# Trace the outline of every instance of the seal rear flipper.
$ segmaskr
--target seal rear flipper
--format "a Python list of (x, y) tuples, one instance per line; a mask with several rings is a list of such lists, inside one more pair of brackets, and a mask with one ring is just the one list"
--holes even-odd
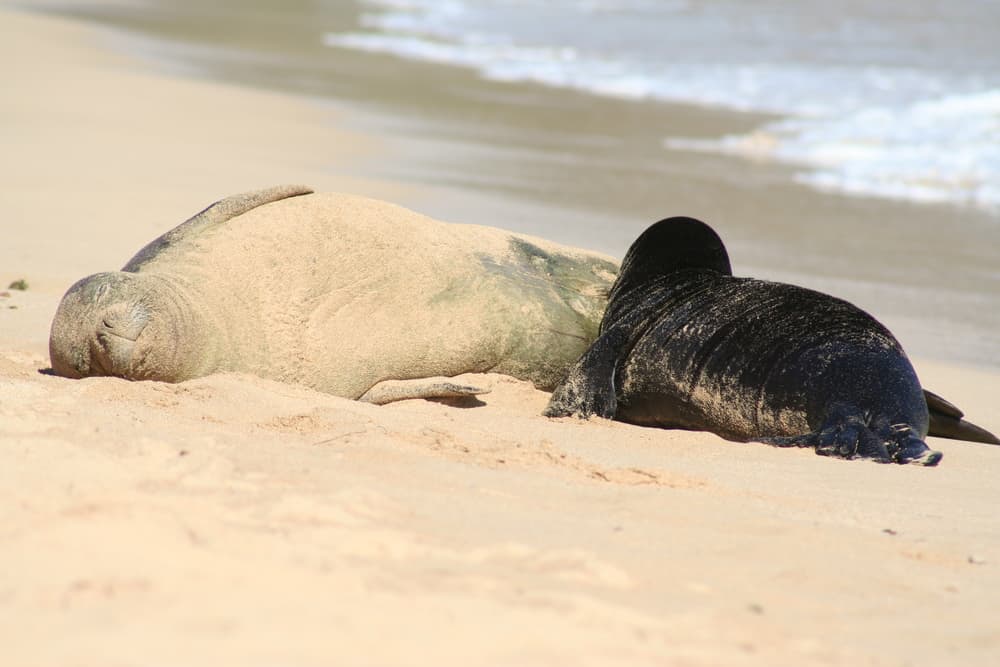
[(988, 431), (963, 419), (964, 413), (954, 405), (936, 394), (925, 389), (924, 393), (930, 418), (928, 432), (929, 436), (940, 437), (989, 444), (1000, 445), (1000, 438)]
[(283, 185), (256, 191), (248, 192), (227, 197), (212, 204), (186, 221), (162, 235), (145, 246), (122, 268), (123, 272), (135, 272), (165, 249), (194, 234), (200, 230), (235, 218), (263, 205), (284, 199), (314, 193), (310, 187), (299, 185)]
[(928, 434), (930, 436), (995, 445), (1000, 445), (1000, 438), (985, 429), (963, 419), (958, 419), (930, 411)]
[(488, 393), (491, 389), (459, 384), (449, 378), (439, 377), (404, 380), (388, 380), (377, 383), (356, 400), (381, 405), (399, 401), (413, 399), (443, 399), (466, 398)]
[(612, 420), (617, 412), (617, 399), (615, 381), (616, 369), (628, 337), (623, 327), (614, 327), (601, 334), (570, 370), (565, 378), (554, 390), (543, 415), (549, 417), (575, 416), (581, 418), (596, 416)]
[(964, 417), (964, 413), (956, 406), (939, 395), (924, 388), (923, 392), (927, 405), (929, 411), (944, 416), (960, 419)]

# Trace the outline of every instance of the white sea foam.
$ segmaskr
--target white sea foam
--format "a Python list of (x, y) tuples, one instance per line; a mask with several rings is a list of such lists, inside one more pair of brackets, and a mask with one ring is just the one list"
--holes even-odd
[[(888, 25), (877, 15), (848, 19), (834, 13), (829, 20), (809, 14), (751, 11), (737, 3), (656, 2), (642, 0), (525, 0), (515, 3), (486, 0), (368, 0), (371, 10), (362, 17), (362, 32), (325, 35), (326, 44), (475, 69), (485, 78), (503, 81), (527, 81), (630, 99), (656, 99), (786, 116), (750, 134), (705, 141), (672, 136), (664, 141), (667, 148), (724, 152), (802, 165), (797, 179), (815, 187), (860, 195), (903, 198), (919, 202), (948, 202), (991, 208), (1000, 207), (1000, 66), (987, 29), (978, 29), (975, 0), (954, 0), (923, 23), (907, 15), (899, 28)], [(912, 46), (915, 36), (936, 40), (949, 11), (966, 36), (937, 44), (934, 54)]]
[(868, 196), (881, 196), (930, 203), (955, 203), (1000, 209), (1000, 89), (980, 93), (950, 96), (895, 106), (866, 107), (839, 115), (793, 117), (767, 126), (749, 135), (724, 137), (718, 140), (666, 139), (665, 144), (671, 148), (731, 153), (759, 159), (769, 158), (803, 166), (797, 180), (823, 189)]

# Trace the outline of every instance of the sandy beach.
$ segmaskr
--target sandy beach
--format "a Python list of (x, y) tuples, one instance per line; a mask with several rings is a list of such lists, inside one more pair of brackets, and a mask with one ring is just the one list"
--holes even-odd
[[(0, 634), (4, 664), (16, 667), (115, 665), (993, 665), (1000, 655), (999, 447), (932, 439), (945, 458), (935, 469), (830, 460), (809, 452), (727, 442), (709, 434), (647, 429), (611, 422), (541, 418), (548, 394), (499, 374), (471, 378), (494, 388), (475, 408), (411, 400), (380, 408), (246, 375), (217, 375), (175, 385), (104, 378), (69, 380), (46, 374), (49, 325), (63, 291), (84, 274), (119, 268), (139, 247), (220, 197), (282, 182), (390, 200), (457, 223), (502, 224), (486, 215), (463, 220), (497, 197), (389, 177), (372, 166), (395, 157), (396, 147), (316, 98), (171, 75), (117, 48), (112, 34), (90, 24), (2, 7), (0, 11), (0, 60), (5, 82), (0, 109), (0, 441)], [(996, 363), (969, 366), (918, 355), (913, 362), (925, 385), (958, 405), (979, 425), (1000, 432)], [(825, 204), (822, 196), (768, 186), (769, 198), (784, 191), (796, 208), (841, 215), (865, 204)], [(490, 213), (543, 214), (544, 205), (500, 203)], [(705, 206), (724, 211), (725, 196)], [(28, 289), (6, 289), (20, 279)]]

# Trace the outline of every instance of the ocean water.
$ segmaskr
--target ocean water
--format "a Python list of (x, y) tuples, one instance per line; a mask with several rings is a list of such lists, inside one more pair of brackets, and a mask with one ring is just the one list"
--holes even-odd
[(714, 152), (794, 165), (797, 180), (820, 189), (850, 194), (962, 205), (1000, 213), (1000, 3), (995, 0), (885, 0), (881, 2), (802, 0), (431, 0), (363, 0), (359, 30), (326, 32), (324, 42), (331, 45), (469, 68), (490, 80), (532, 82), (628, 99), (650, 99), (769, 114), (775, 117), (750, 133), (707, 140), (680, 136), (662, 136), (663, 149)]

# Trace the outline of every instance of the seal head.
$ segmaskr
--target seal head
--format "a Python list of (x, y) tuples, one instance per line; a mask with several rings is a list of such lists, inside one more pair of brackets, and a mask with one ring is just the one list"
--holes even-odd
[(68, 291), (61, 302), (51, 327), (49, 348), (53, 371), (64, 377), (111, 376), (140, 380), (179, 381), (177, 368), (188, 369), (191, 377), (204, 351), (198, 343), (192, 344), (192, 331), (204, 326), (192, 309), (185, 307), (182, 293), (168, 281), (158, 276), (148, 276), (125, 272), (109, 272), (92, 275), (77, 282)]

